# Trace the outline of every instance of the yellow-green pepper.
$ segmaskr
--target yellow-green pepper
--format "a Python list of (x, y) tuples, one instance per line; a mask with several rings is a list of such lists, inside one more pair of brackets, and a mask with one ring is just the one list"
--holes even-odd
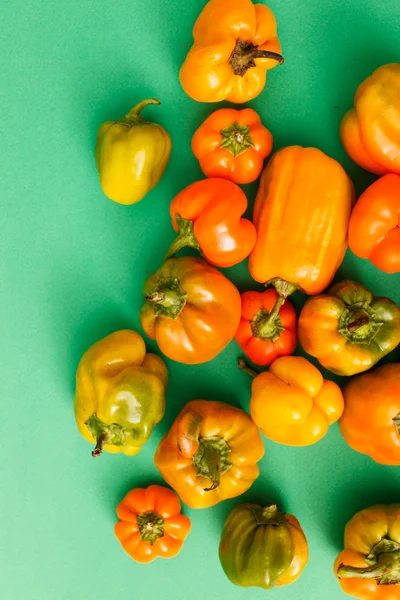
[(100, 177), (100, 183), (104, 193), (113, 201), (126, 205), (137, 203), (158, 183), (166, 168), (171, 152), (171, 138), (164, 128), (157, 124), (146, 121), (140, 115), (143, 108), (151, 104), (159, 105), (160, 101), (153, 99), (148, 99), (137, 104), (122, 120), (103, 122), (98, 131), (96, 145), (96, 162)]
[(91, 455), (99, 456), (103, 449), (111, 453), (121, 453), (132, 456), (138, 453), (143, 445), (149, 438), (154, 427), (162, 418), (165, 412), (165, 393), (168, 377), (167, 368), (162, 359), (155, 355), (146, 353), (145, 343), (139, 334), (130, 330), (121, 330), (110, 335), (91, 346), (84, 354), (79, 364), (76, 377), (75, 415), (79, 431), (88, 440), (96, 445)]

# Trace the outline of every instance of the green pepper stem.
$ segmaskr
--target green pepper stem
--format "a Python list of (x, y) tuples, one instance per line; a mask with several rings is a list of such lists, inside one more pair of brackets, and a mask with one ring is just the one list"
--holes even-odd
[(158, 99), (152, 98), (148, 99), (147, 99), (140, 102), (131, 109), (127, 114), (125, 118), (125, 119), (130, 120), (136, 120), (141, 117), (140, 116), (141, 111), (146, 107), (150, 105), (160, 105), (161, 103)]
[(400, 583), (400, 544), (389, 539), (384, 538), (374, 546), (369, 554), (365, 559), (370, 566), (366, 567), (358, 567), (341, 564), (338, 569), (337, 573), (339, 578), (375, 579), (378, 585), (394, 585)]
[(240, 370), (241, 370), (253, 378), (257, 377), (259, 374), (256, 370), (249, 366), (243, 358), (240, 358), (237, 363)]
[(108, 436), (107, 432), (103, 433), (98, 437), (96, 445), (93, 451), (92, 452), (92, 457), (97, 457), (101, 455), (103, 450), (103, 447), (107, 440)]
[(170, 290), (166, 289), (165, 291), (157, 291), (146, 297), (146, 301), (155, 304), (159, 304), (165, 307), (169, 307), (174, 306), (180, 302), (180, 298), (178, 294), (174, 290)]
[(210, 437), (208, 438), (201, 438), (199, 442), (199, 447), (193, 458), (193, 465), (196, 471), (196, 475), (210, 480), (211, 486), (203, 489), (205, 491), (211, 491), (216, 489), (220, 483), (220, 476), (232, 466), (229, 460), (230, 449), (228, 445), (222, 437)]
[(201, 252), (200, 246), (194, 234), (194, 222), (188, 219), (185, 219), (178, 214), (175, 215), (176, 222), (178, 226), (178, 236), (171, 245), (166, 255), (164, 260), (167, 260), (175, 255), (177, 252), (185, 247), (190, 247), (200, 252)]
[(289, 282), (282, 279), (278, 277), (268, 280), (265, 284), (266, 288), (271, 285), (274, 286), (278, 294), (286, 299), (295, 292), (298, 291), (304, 293), (304, 290), (298, 284)]
[(356, 331), (360, 328), (365, 325), (368, 325), (370, 321), (369, 317), (366, 315), (360, 315), (353, 321), (347, 325), (347, 330), (351, 333), (355, 332)]

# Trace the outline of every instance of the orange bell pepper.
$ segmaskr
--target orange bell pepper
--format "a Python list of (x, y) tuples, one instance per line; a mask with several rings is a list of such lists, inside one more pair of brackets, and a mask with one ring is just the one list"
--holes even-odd
[(116, 536), (125, 551), (136, 561), (142, 563), (152, 562), (156, 557), (171, 558), (177, 555), (181, 549), (185, 539), (190, 532), (191, 524), (189, 518), (181, 514), (181, 504), (176, 494), (171, 490), (159, 485), (152, 485), (147, 488), (139, 488), (131, 490), (117, 507), (117, 515), (119, 519), (114, 528)]
[(382, 365), (372, 371), (354, 378), (344, 387), (345, 409), (340, 422), (341, 433), (348, 444), (355, 450), (369, 456), (376, 462), (387, 465), (400, 465), (400, 363)]
[(148, 279), (144, 286), (145, 303), (139, 315), (143, 329), (149, 337), (156, 340), (161, 351), (173, 360), (187, 364), (197, 364), (209, 361), (219, 354), (233, 339), (240, 322), (241, 305), (240, 294), (234, 285), (220, 272), (202, 259), (191, 257), (182, 257), (168, 260), (159, 270)]
[(278, 301), (278, 294), (273, 288), (262, 292), (249, 291), (242, 294), (242, 318), (235, 338), (244, 353), (256, 365), (265, 366), (269, 365), (278, 357), (292, 354), (295, 350), (297, 342), (297, 321), (295, 309), (288, 300), (282, 307)]
[(284, 295), (300, 288), (310, 295), (320, 293), (329, 285), (342, 261), (347, 247), (347, 232), (354, 195), (354, 189), (351, 181), (341, 165), (316, 148), (286, 147), (274, 154), (263, 171), (254, 207), (253, 220), (257, 230), (257, 242), (249, 258), (250, 275), (257, 281), (263, 283), (279, 278), (290, 284)]
[(341, 126), (341, 138), (346, 151), (352, 159), (364, 169), (380, 175), (390, 173), (400, 173), (400, 141), (399, 130), (400, 108), (399, 102), (400, 92), (400, 64), (394, 63), (382, 66), (373, 72), (358, 88), (355, 95), (354, 106), (344, 117)]
[(241, 110), (226, 108), (215, 111), (207, 118), (195, 133), (192, 140), (192, 149), (194, 154), (199, 161), (203, 173), (208, 177), (220, 177), (241, 184), (251, 183), (257, 179), (262, 171), (264, 159), (270, 154), (273, 144), (273, 139), (269, 130), (261, 124), (261, 119), (255, 111), (248, 108)]
[(154, 461), (162, 476), (188, 506), (195, 508), (204, 508), (212, 506), (223, 500), (243, 494), (257, 478), (259, 474), (257, 463), (264, 455), (264, 447), (258, 430), (248, 414), (242, 410), (221, 402), (196, 400), (188, 403), (182, 410), (176, 419), (171, 429), (162, 439), (155, 454)]
[(190, 185), (177, 195), (171, 203), (170, 211), (173, 227), (178, 232), (178, 236), (169, 248), (166, 259), (172, 257), (181, 249), (185, 247), (191, 247), (199, 250), (206, 259), (212, 264), (219, 267), (230, 267), (240, 262), (246, 258), (254, 247), (256, 240), (256, 231), (254, 225), (248, 220), (241, 218), (247, 208), (247, 199), (243, 191), (234, 183), (221, 179), (213, 178), (196, 182)]
[(344, 592), (362, 600), (400, 600), (400, 504), (384, 504), (372, 506), (357, 513), (347, 524), (345, 530), (344, 550), (340, 553), (335, 562), (334, 571)]
[(360, 197), (354, 209), (350, 220), (349, 233), (349, 245), (354, 254), (362, 258), (367, 258), (377, 267), (387, 273), (393, 273), (400, 272), (400, 175), (388, 174), (383, 177), (370, 186)]
[(271, 10), (263, 4), (254, 4), (249, 0), (210, 0), (203, 9), (194, 26), (193, 32), (194, 44), (188, 54), (180, 72), (180, 80), (183, 88), (190, 97), (201, 102), (216, 102), (224, 100), (236, 103), (246, 102), (260, 94), (266, 84), (266, 71), (283, 62), (280, 45), (277, 35), (275, 18)]
[(252, 395), (250, 403), (250, 412), (254, 422), (268, 438), (279, 443), (294, 446), (305, 446), (314, 444), (324, 437), (330, 425), (336, 422), (342, 414), (344, 406), (343, 395), (338, 385), (332, 381), (324, 380), (319, 370), (303, 357), (293, 356), (285, 356), (275, 360), (270, 367), (268, 372), (258, 373), (246, 365), (243, 360), (239, 360), (239, 367), (255, 378), (252, 385)]

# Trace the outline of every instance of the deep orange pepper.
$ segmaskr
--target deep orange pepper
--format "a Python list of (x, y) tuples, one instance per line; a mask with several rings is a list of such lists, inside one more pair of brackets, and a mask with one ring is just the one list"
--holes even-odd
[(203, 9), (194, 26), (193, 32), (194, 44), (188, 54), (180, 72), (180, 80), (183, 88), (190, 97), (201, 102), (215, 102), (226, 100), (236, 103), (246, 102), (260, 94), (266, 84), (266, 71), (283, 62), (280, 45), (277, 35), (275, 18), (271, 10), (263, 4), (254, 4), (249, 0), (210, 0)]
[(189, 518), (181, 514), (181, 504), (177, 495), (171, 490), (159, 485), (152, 485), (147, 488), (139, 488), (131, 490), (117, 507), (117, 515), (119, 519), (115, 526), (115, 534), (125, 551), (137, 562), (146, 563), (152, 562), (156, 557), (171, 558), (177, 555), (181, 549), (185, 539), (190, 532), (191, 524)]
[(257, 463), (264, 455), (264, 447), (258, 430), (248, 414), (242, 410), (222, 402), (203, 400), (195, 400), (188, 403), (182, 410), (174, 422), (170, 431), (164, 436), (159, 445), (154, 458), (155, 464), (168, 484), (175, 489), (183, 501), (192, 508), (204, 508), (212, 506), (223, 500), (243, 494), (257, 478), (259, 474)]
[(354, 254), (362, 258), (367, 258), (377, 267), (387, 273), (393, 273), (400, 272), (400, 175), (389, 174), (384, 176), (369, 187), (360, 197), (354, 209), (350, 220), (349, 231), (349, 245)]
[(296, 313), (292, 304), (288, 300), (281, 307), (278, 303), (278, 294), (273, 288), (262, 292), (249, 291), (242, 294), (242, 315), (240, 324), (235, 338), (240, 347), (249, 359), (256, 365), (265, 366), (270, 365), (277, 357), (292, 354), (296, 348), (297, 340)]
[(270, 154), (273, 144), (273, 139), (269, 130), (264, 127), (258, 114), (253, 110), (248, 108), (241, 110), (237, 110), (229, 108), (225, 108), (216, 111), (207, 118), (195, 133), (192, 140), (192, 149), (194, 154), (199, 161), (203, 173), (208, 177), (220, 177), (241, 184), (251, 183), (257, 179), (262, 171), (264, 159)]
[(343, 412), (344, 404), (342, 392), (337, 384), (328, 380), (324, 380), (319, 370), (303, 357), (295, 356), (285, 356), (275, 360), (270, 367), (268, 372), (258, 373), (247, 366), (243, 360), (239, 361), (239, 367), (254, 377), (250, 407), (250, 412), (254, 422), (267, 437), (279, 443), (294, 446), (306, 446), (318, 442), (327, 433), (329, 426), (338, 420)]
[(380, 175), (390, 173), (400, 173), (400, 106), (399, 102), (400, 92), (400, 64), (392, 63), (380, 67), (359, 86), (356, 92), (354, 102), (354, 108), (347, 112), (343, 119), (341, 126), (341, 138), (346, 151), (353, 160), (362, 167), (367, 170)]
[(344, 387), (345, 409), (340, 422), (340, 429), (345, 440), (353, 449), (369, 456), (378, 463), (389, 465), (400, 465), (400, 363), (382, 365), (372, 371), (354, 378)]
[(181, 249), (188, 246), (197, 249), (212, 264), (219, 267), (230, 267), (240, 262), (246, 258), (254, 247), (256, 240), (256, 231), (254, 226), (249, 220), (241, 218), (247, 208), (247, 199), (243, 191), (236, 184), (223, 179), (213, 178), (196, 182), (187, 187), (175, 197), (170, 206), (170, 211), (173, 227), (178, 232), (178, 236), (171, 246), (166, 256), (166, 260), (174, 255)]

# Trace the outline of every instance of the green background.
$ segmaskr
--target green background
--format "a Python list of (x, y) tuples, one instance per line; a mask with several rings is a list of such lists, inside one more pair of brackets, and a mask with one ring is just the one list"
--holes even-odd
[[(152, 462), (155, 447), (184, 403), (197, 397), (222, 400), (248, 409), (251, 382), (234, 367), (239, 351), (234, 342), (212, 363), (194, 367), (168, 363), (170, 375), (166, 415), (141, 453), (134, 458), (106, 454), (94, 462), (89, 444), (77, 433), (73, 415), (74, 375), (81, 355), (93, 342), (122, 327), (141, 331), (138, 318), (143, 280), (160, 266), (165, 248), (173, 238), (168, 209), (172, 196), (202, 175), (189, 147), (192, 134), (204, 118), (218, 106), (195, 103), (182, 92), (177, 73), (191, 42), (191, 28), (204, 4), (203, 0), (46, 0), (16, 0), (2, 3), (1, 162), (1, 403), (0, 596), (9, 600), (103, 600), (115, 598), (183, 600), (265, 598), (264, 590), (235, 588), (225, 577), (216, 556), (221, 528), (230, 509), (243, 500), (278, 504), (297, 515), (309, 539), (310, 562), (298, 583), (269, 593), (281, 599), (332, 600), (343, 596), (332, 572), (332, 563), (341, 546), (344, 524), (353, 513), (377, 501), (399, 501), (399, 469), (380, 466), (351, 450), (342, 439), (336, 424), (317, 446), (297, 450), (265, 441), (266, 454), (261, 463), (261, 476), (245, 496), (199, 512), (183, 508), (193, 521), (193, 529), (178, 558), (141, 567), (124, 554), (113, 534), (116, 505), (131, 488), (162, 481)], [(343, 163), (361, 193), (373, 179), (345, 157), (338, 135), (340, 118), (351, 105), (356, 86), (380, 64), (400, 60), (400, 3), (395, 0), (306, 0), (269, 1), (277, 17), (285, 64), (269, 73), (267, 89), (252, 103), (274, 135), (276, 149), (289, 144), (315, 145)], [(101, 121), (121, 117), (138, 101), (151, 96), (159, 97), (163, 106), (147, 109), (146, 116), (164, 125), (173, 138), (173, 155), (161, 183), (138, 205), (124, 208), (106, 199), (100, 189), (93, 153), (96, 131)], [(400, 302), (400, 275), (387, 276), (348, 253), (336, 279), (350, 277), (369, 285), (373, 291)], [(228, 272), (242, 291), (254, 287), (244, 263)], [(256, 185), (245, 188), (252, 204)], [(294, 299), (299, 308), (304, 299), (299, 296)]]

